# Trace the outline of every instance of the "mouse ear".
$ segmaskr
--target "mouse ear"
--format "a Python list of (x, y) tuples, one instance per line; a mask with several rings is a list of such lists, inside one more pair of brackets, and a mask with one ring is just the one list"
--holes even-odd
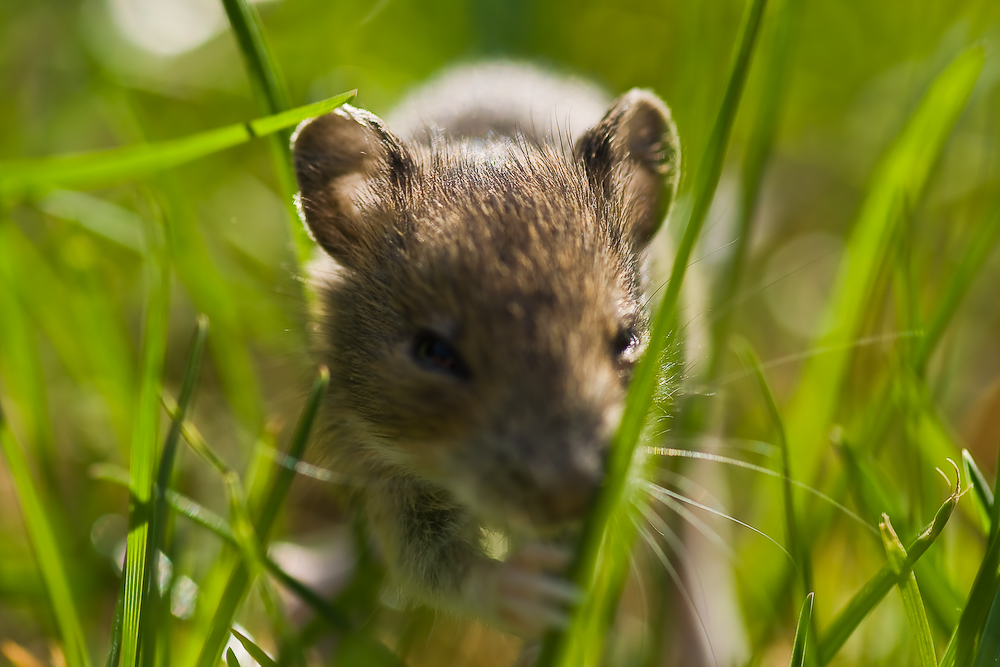
[(344, 105), (331, 113), (303, 122), (291, 137), (295, 171), (300, 190), (298, 201), (300, 213), (314, 240), (335, 259), (349, 266), (354, 265), (360, 255), (374, 246), (383, 235), (375, 219), (366, 219), (362, 212), (374, 194), (373, 189), (379, 184), (386, 184), (393, 188), (401, 188), (412, 172), (413, 163), (407, 151), (389, 131), (381, 119), (367, 111)]
[(662, 224), (677, 191), (680, 169), (680, 147), (676, 129), (668, 107), (654, 94), (646, 90), (632, 89), (617, 99), (601, 121), (578, 139), (575, 150), (577, 157), (581, 159), (595, 189), (609, 199), (621, 197), (627, 217), (626, 227), (637, 247), (645, 247)]

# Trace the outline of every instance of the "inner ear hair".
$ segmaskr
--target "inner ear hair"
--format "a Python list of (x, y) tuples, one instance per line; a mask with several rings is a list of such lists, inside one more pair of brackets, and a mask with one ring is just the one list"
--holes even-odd
[(659, 97), (647, 90), (632, 89), (617, 99), (599, 123), (581, 136), (576, 146), (576, 155), (583, 163), (593, 186), (609, 198), (622, 197), (628, 217), (626, 221), (627, 231), (636, 245), (643, 248), (650, 241), (662, 224), (675, 196), (679, 180), (681, 155), (677, 131), (668, 108)]
[(409, 178), (413, 163), (406, 150), (378, 117), (364, 110), (345, 105), (329, 113), (303, 122), (296, 130), (292, 139), (295, 172), (300, 190), (298, 203), (301, 215), (315, 241), (336, 260), (349, 266), (381, 234), (362, 218), (360, 203), (371, 191), (374, 181), (381, 179), (391, 188), (402, 188)]

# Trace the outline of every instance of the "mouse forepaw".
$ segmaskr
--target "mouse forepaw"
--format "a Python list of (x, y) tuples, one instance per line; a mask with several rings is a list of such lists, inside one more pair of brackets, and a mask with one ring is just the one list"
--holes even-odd
[(473, 572), (467, 584), (467, 590), (484, 620), (524, 638), (530, 639), (539, 637), (550, 627), (566, 627), (569, 622), (569, 606), (582, 599), (582, 592), (559, 574), (565, 570), (570, 560), (570, 555), (565, 549), (539, 544), (530, 544), (514, 553), (504, 562), (492, 561)]

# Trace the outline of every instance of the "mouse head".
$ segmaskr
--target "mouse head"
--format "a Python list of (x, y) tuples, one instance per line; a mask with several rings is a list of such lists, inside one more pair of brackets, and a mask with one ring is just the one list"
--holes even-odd
[(473, 140), (432, 139), (428, 144), (403, 144), (375, 115), (348, 106), (299, 126), (293, 141), (301, 213), (314, 239), (339, 266), (326, 288), (322, 335), (332, 375), (328, 412), (358, 446), (408, 474), (444, 487), (485, 520), (538, 532), (579, 519), (602, 480), (604, 455), (620, 416), (631, 371), (646, 339), (642, 253), (661, 223), (676, 191), (680, 156), (675, 128), (665, 105), (648, 91), (633, 90), (616, 100), (606, 115), (571, 148), (535, 143), (518, 136)]

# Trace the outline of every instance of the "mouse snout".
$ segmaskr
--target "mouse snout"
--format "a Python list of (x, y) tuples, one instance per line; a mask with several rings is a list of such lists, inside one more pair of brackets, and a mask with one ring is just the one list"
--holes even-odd
[(568, 522), (581, 518), (589, 508), (602, 483), (605, 469), (603, 460), (596, 457), (573, 457), (569, 460), (560, 462), (551, 466), (536, 480), (540, 491), (543, 513), (548, 523), (556, 524)]

